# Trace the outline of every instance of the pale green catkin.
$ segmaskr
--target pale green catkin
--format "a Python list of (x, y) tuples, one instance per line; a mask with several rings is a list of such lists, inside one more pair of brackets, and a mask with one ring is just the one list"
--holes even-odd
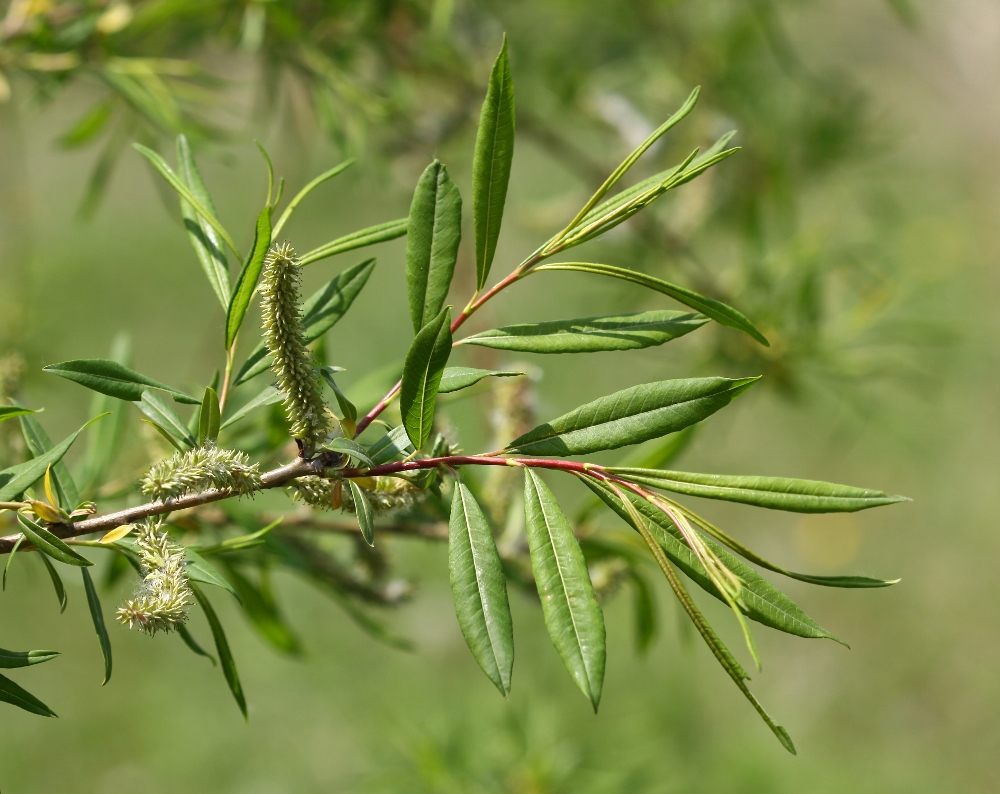
[(265, 344), (273, 356), (271, 368), (277, 379), (277, 387), (285, 396), (284, 403), (292, 437), (304, 441), (307, 452), (322, 444), (333, 428), (332, 417), (325, 404), (311, 354), (306, 345), (299, 308), (300, 286), (299, 265), (293, 248), (286, 243), (272, 245), (265, 259), (260, 282), (260, 293)]
[(175, 543), (166, 532), (160, 532), (158, 522), (149, 518), (136, 537), (136, 545), (143, 577), (133, 599), (127, 600), (125, 606), (118, 609), (116, 615), (117, 619), (131, 628), (135, 626), (151, 636), (159, 631), (170, 632), (188, 620), (188, 607), (193, 604), (192, 595), (184, 569), (185, 552), (183, 547)]
[(176, 453), (172, 457), (154, 464), (140, 482), (141, 492), (157, 500), (164, 500), (211, 489), (230, 489), (240, 494), (252, 493), (262, 487), (257, 463), (250, 464), (248, 456), (243, 452), (208, 445)]
[[(293, 498), (311, 506), (322, 509), (331, 510), (339, 508), (346, 512), (356, 512), (352, 492), (345, 482), (338, 483), (316, 476), (304, 476), (296, 479), (290, 486)], [(374, 488), (363, 488), (370, 504), (377, 513), (412, 507), (425, 493), (404, 480), (390, 477), (376, 477)]]

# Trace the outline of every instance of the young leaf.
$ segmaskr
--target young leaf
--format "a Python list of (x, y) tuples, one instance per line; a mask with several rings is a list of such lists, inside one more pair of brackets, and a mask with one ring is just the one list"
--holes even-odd
[(259, 407), (278, 403), (282, 401), (284, 396), (276, 387), (269, 385), (257, 395), (251, 399), (237, 410), (227, 419), (222, 424), (220, 429), (224, 429), (234, 424), (239, 421)]
[(182, 420), (168, 403), (156, 393), (147, 390), (142, 392), (141, 399), (135, 406), (157, 427), (189, 448), (196, 446), (196, 441)]
[(249, 307), (270, 242), (270, 207), (265, 207), (258, 216), (255, 228), (255, 235), (251, 252), (245, 261), (228, 305), (226, 325), (226, 351), (231, 349)]
[(495, 253), (510, 176), (514, 145), (515, 114), (513, 86), (509, 64), (506, 37), (504, 37), (502, 48), (491, 70), (486, 97), (482, 108), (475, 146), (472, 183), (477, 289), (482, 289), (487, 280)]
[(460, 195), (443, 164), (435, 159), (425, 170), (418, 181), (410, 208), (406, 255), (406, 274), (410, 313), (415, 333), (439, 314), (445, 303), (455, 267), (461, 236), (462, 203)]
[(356, 510), (358, 520), (362, 535), (369, 546), (374, 546), (374, 534), (375, 530), (374, 521), (374, 511), (363, 489), (356, 483), (352, 480), (349, 480), (350, 488)]
[(59, 652), (47, 650), (34, 650), (26, 652), (17, 652), (4, 649), (0, 649), (0, 668), (5, 669), (19, 668), (42, 663), (50, 660), (60, 655)]
[(107, 414), (92, 419), (75, 432), (44, 454), (25, 462), (4, 470), (0, 472), (0, 501), (9, 501), (32, 485), (44, 475), (49, 466), (59, 462), (82, 431)]
[[(189, 240), (206, 277), (224, 310), (228, 307), (230, 288), (225, 242), (213, 226), (203, 217), (181, 195), (180, 200), (181, 213)], [(196, 164), (186, 136), (182, 134), (177, 137), (177, 158), (179, 177), (208, 212), (215, 218), (216, 211)]]
[(413, 453), (414, 449), (408, 437), (406, 428), (401, 425), (394, 428), (372, 444), (369, 448), (368, 453), (374, 467), (395, 461)]
[(83, 567), (94, 565), (91, 561), (82, 556), (45, 528), (27, 518), (24, 514), (18, 512), (18, 521), (26, 538), (42, 552), (52, 558), (66, 564)]
[(211, 564), (204, 559), (200, 554), (190, 547), (185, 547), (185, 572), (191, 582), (199, 582), (223, 588), (229, 592), (240, 602), (240, 597), (238, 593), (224, 576)]
[(329, 440), (324, 447), (330, 450), (346, 454), (356, 459), (366, 466), (370, 468), (374, 466), (368, 450), (360, 444), (350, 439), (340, 437)]
[(465, 484), (456, 478), (449, 524), (449, 560), (450, 580), (459, 626), (472, 654), (483, 671), (505, 698), (510, 691), (514, 652), (512, 621), (502, 564), (497, 551), (492, 533), (482, 510)]
[(740, 503), (778, 510), (806, 513), (854, 512), (874, 507), (908, 501), (907, 497), (886, 495), (884, 492), (817, 481), (772, 477), (702, 474), (641, 468), (616, 467), (607, 469), (637, 483), (681, 494)]
[[(74, 479), (65, 464), (60, 461), (47, 466), (46, 481), (51, 477), (54, 491), (50, 486), (47, 490), (47, 497), (50, 505), (70, 511), (80, 504), (81, 498)], [(29, 450), (33, 456), (43, 455), (52, 449), (52, 443), (47, 433), (35, 417), (28, 415), (20, 417), (24, 439)]]
[(212, 546), (198, 548), (197, 553), (203, 556), (209, 556), (215, 554), (226, 554), (255, 547), (265, 543), (264, 536), (282, 523), (284, 517), (280, 517), (264, 527), (249, 534), (228, 539)]
[(42, 561), (49, 575), (60, 606), (60, 613), (64, 613), (68, 603), (68, 599), (62, 579), (47, 555), (39, 553), (39, 557)]
[(596, 712), (600, 701), (606, 657), (604, 619), (591, 583), (584, 556), (569, 524), (548, 487), (531, 469), (525, 468), (525, 515), (532, 568), (548, 632), (564, 664), (578, 686), (590, 700)]
[(15, 542), (8, 556), (4, 569), (2, 577), (2, 590), (5, 591), (7, 577), (14, 557), (25, 538), (22, 534)]
[(230, 650), (222, 625), (209, 601), (197, 586), (191, 581), (190, 586), (196, 598), (203, 610), (210, 626), (212, 632), (223, 673), (230, 690), (240, 709), (245, 719), (248, 719), (247, 706), (235, 663)]
[(437, 394), (443, 372), (452, 348), (452, 340), (450, 328), (450, 307), (445, 307), (437, 316), (425, 325), (415, 337), (405, 358), (400, 395), (400, 406), (404, 427), (415, 448), (420, 449), (429, 440), (432, 430)]
[[(376, 259), (369, 259), (345, 270), (305, 301), (302, 306), (302, 318), (303, 332), (307, 342), (313, 342), (327, 332), (343, 317), (365, 285), (375, 266)], [(251, 353), (238, 372), (234, 380), (234, 385), (239, 385), (270, 368), (270, 357), (262, 341)]]
[(35, 714), (48, 717), (54, 717), (58, 716), (50, 708), (14, 682), (4, 676), (0, 675), (0, 701), (8, 703)]
[(490, 370), (462, 367), (447, 367), (444, 371), (438, 389), (438, 394), (450, 393), (470, 387), (487, 377), (511, 377), (524, 375), (524, 372)]
[(142, 397), (143, 392), (151, 388), (169, 393), (176, 402), (197, 405), (200, 401), (178, 390), (140, 374), (117, 362), (105, 359), (83, 359), (68, 361), (43, 367), (44, 371), (59, 375), (82, 385), (90, 389), (124, 401), (139, 401)]
[(110, 641), (105, 624), (101, 605), (89, 571), (84, 567), (81, 571), (89, 608), (100, 645), (105, 665), (105, 674), (102, 686), (109, 681), (112, 670), (112, 655)]
[(340, 422), (343, 430), (348, 439), (352, 438), (356, 434), (357, 414), (357, 408), (346, 396), (337, 385), (332, 376), (333, 367), (321, 367), (321, 373), (323, 378), (333, 391), (342, 415)]
[(217, 441), (220, 428), (220, 412), (218, 396), (213, 388), (208, 387), (205, 392), (200, 412), (199, 419), (198, 446), (203, 446), (207, 443), (213, 443)]
[(723, 325), (744, 332), (763, 345), (769, 346), (769, 342), (750, 320), (737, 310), (719, 301), (706, 297), (687, 289), (636, 271), (604, 264), (580, 262), (561, 262), (541, 265), (534, 269), (541, 271), (556, 271), (567, 270), (594, 273), (632, 282), (667, 295)]
[(24, 407), (11, 405), (0, 405), (0, 422), (8, 419), (31, 414), (37, 413), (40, 411), (29, 409)]
[(344, 236), (308, 252), (300, 258), (300, 266), (305, 266), (319, 260), (371, 245), (396, 239), (407, 234), (408, 226), (408, 218), (403, 218), (373, 226)]
[(100, 538), (99, 543), (106, 544), (111, 544), (128, 536), (135, 528), (135, 524), (124, 524), (108, 531), (107, 533)]
[(189, 649), (197, 655), (207, 658), (215, 667), (216, 663), (215, 658), (201, 647), (184, 624), (177, 624), (177, 632)]
[(673, 311), (658, 310), (626, 315), (595, 317), (507, 326), (482, 332), (462, 339), (457, 344), (468, 344), (505, 350), (536, 353), (573, 353), (636, 349), (660, 345), (691, 332), (707, 322), (708, 318), (700, 315)]
[(316, 177), (307, 184), (291, 201), (275, 224), (271, 234), (271, 243), (275, 242), (284, 226), (302, 200), (314, 189), (328, 180), (338, 175), (354, 164), (355, 158), (350, 158)]
[(586, 404), (548, 423), (536, 427), (507, 446), (506, 451), (521, 454), (561, 456), (585, 454), (638, 443), (674, 432), (699, 422), (722, 408), (759, 379), (755, 377), (739, 379), (712, 378), (669, 380), (640, 385), (623, 390)]

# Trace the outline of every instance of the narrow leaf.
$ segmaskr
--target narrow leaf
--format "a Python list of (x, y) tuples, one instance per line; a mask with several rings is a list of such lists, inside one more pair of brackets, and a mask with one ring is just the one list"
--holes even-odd
[(5, 591), (7, 577), (15, 555), (25, 539), (23, 533), (15, 542), (8, 556), (4, 569), (2, 577), (2, 590)]
[(229, 592), (240, 602), (240, 597), (229, 581), (221, 574), (215, 566), (208, 562), (196, 551), (190, 547), (185, 547), (185, 572), (190, 580), (223, 588)]
[(132, 532), (135, 528), (135, 524), (125, 524), (108, 531), (105, 535), (100, 538), (99, 542), (103, 544), (111, 544), (124, 538)]
[(236, 566), (227, 565), (227, 573), (242, 598), (244, 613), (253, 627), (262, 638), (278, 651), (291, 655), (299, 655), (302, 651), (301, 642), (280, 613), (269, 588), (265, 586), (266, 578), (265, 569), (261, 570), (262, 583), (259, 587), (240, 571)]
[(254, 242), (250, 254), (245, 261), (228, 304), (226, 327), (226, 350), (232, 348), (237, 334), (248, 310), (270, 242), (270, 207), (265, 207), (258, 216), (255, 228)]
[(199, 416), (198, 446), (203, 446), (207, 443), (213, 443), (217, 441), (220, 428), (220, 414), (219, 399), (214, 388), (208, 387), (205, 391)]
[(474, 385), (487, 377), (511, 377), (524, 375), (524, 372), (490, 370), (462, 367), (447, 367), (443, 372), (438, 389), (439, 394), (451, 393)]
[(356, 510), (357, 517), (362, 534), (369, 546), (374, 546), (374, 534), (375, 530), (374, 521), (374, 511), (363, 489), (356, 483), (352, 480), (349, 480), (350, 487)]
[(60, 655), (59, 652), (47, 650), (35, 650), (24, 652), (20, 652), (12, 651), (0, 648), (0, 668), (5, 669), (10, 669), (24, 667), (42, 663), (50, 660)]
[(396, 461), (413, 453), (414, 449), (408, 438), (406, 427), (400, 425), (391, 430), (371, 445), (368, 451), (373, 467)]
[(187, 447), (194, 447), (197, 443), (185, 424), (169, 403), (156, 393), (149, 390), (142, 392), (140, 401), (135, 405), (156, 426)]
[(38, 413), (39, 411), (26, 408), (25, 407), (9, 405), (0, 405), (0, 422), (8, 419), (31, 414)]
[(371, 245), (396, 239), (407, 234), (408, 224), (408, 218), (403, 218), (369, 227), (338, 238), (320, 247), (308, 252), (300, 258), (300, 266), (305, 266), (319, 260), (353, 250)]
[(103, 655), (105, 667), (105, 674), (102, 686), (110, 680), (112, 669), (112, 655), (110, 641), (107, 631), (99, 598), (88, 570), (84, 567), (81, 571), (83, 578), (88, 604)]
[(483, 671), (505, 698), (510, 691), (514, 652), (512, 621), (502, 564), (497, 551), (492, 533), (483, 512), (466, 485), (456, 478), (449, 525), (449, 565), (451, 585), (459, 626), (471, 652)]
[(370, 468), (374, 465), (367, 449), (360, 444), (350, 439), (340, 437), (329, 440), (324, 446), (330, 450), (346, 454), (358, 460), (366, 466)]
[(222, 625), (208, 599), (195, 584), (191, 583), (191, 589), (204, 612), (211, 629), (221, 667), (228, 686), (245, 719), (248, 719), (247, 706), (235, 663), (230, 650)]
[(215, 658), (209, 653), (203, 649), (199, 643), (195, 639), (187, 627), (183, 624), (177, 624), (177, 632), (189, 649), (197, 655), (207, 658), (215, 667), (216, 663)]
[(580, 262), (561, 262), (537, 266), (536, 271), (558, 271), (565, 270), (585, 272), (608, 276), (632, 282), (667, 295), (725, 326), (744, 332), (765, 346), (769, 346), (769, 342), (750, 320), (737, 310), (719, 301), (706, 297), (687, 289), (636, 271), (604, 264)]
[(562, 456), (585, 454), (639, 443), (677, 431), (701, 421), (725, 406), (754, 383), (758, 378), (729, 379), (721, 378), (700, 378), (662, 381), (635, 386), (595, 400), (528, 432), (508, 445), (507, 451), (522, 454)]
[(513, 157), (515, 120), (514, 95), (505, 36), (501, 50), (491, 70), (486, 97), (483, 103), (474, 151), (472, 186), (477, 288), (482, 289), (487, 280), (495, 253), (501, 225)]
[(600, 700), (606, 659), (604, 619), (591, 583), (584, 556), (569, 524), (548, 487), (531, 469), (525, 469), (525, 517), (533, 573), (541, 602), (545, 623), (552, 641), (570, 674), (597, 711)]
[(435, 159), (425, 170), (418, 181), (410, 208), (406, 255), (406, 275), (410, 312), (415, 334), (441, 312), (446, 300), (455, 267), (461, 236), (462, 203), (458, 189), (452, 181), (445, 166)]
[[(46, 469), (46, 493), (50, 505), (70, 511), (80, 504), (81, 498), (74, 479), (66, 465), (60, 461), (48, 465)], [(50, 452), (53, 446), (48, 435), (38, 420), (34, 416), (26, 415), (20, 418), (24, 438), (27, 446), (32, 455), (37, 457)]]
[(271, 234), (271, 241), (275, 242), (284, 226), (302, 200), (314, 189), (328, 180), (338, 175), (354, 164), (355, 158), (350, 158), (316, 177), (307, 184), (292, 200), (283, 212), (275, 224)]
[(0, 700), (18, 707), (26, 711), (46, 717), (53, 717), (57, 716), (50, 708), (14, 682), (4, 676), (0, 675)]
[(60, 613), (64, 613), (68, 603), (68, 599), (62, 579), (47, 555), (39, 553), (39, 557), (42, 561), (49, 575), (60, 606)]
[(91, 561), (82, 556), (45, 528), (29, 519), (23, 513), (18, 513), (18, 521), (24, 534), (31, 543), (42, 552), (52, 558), (66, 564), (83, 567), (94, 565)]
[(84, 359), (68, 361), (43, 367), (44, 371), (59, 375), (82, 385), (92, 390), (126, 401), (140, 401), (143, 393), (151, 388), (169, 393), (176, 402), (197, 405), (200, 401), (178, 390), (140, 374), (117, 362), (105, 359)]
[(221, 429), (225, 429), (239, 421), (256, 409), (263, 406), (272, 405), (282, 401), (284, 396), (275, 386), (268, 386), (241, 407), (222, 423)]
[(450, 307), (446, 307), (432, 320), (425, 325), (415, 337), (405, 358), (400, 395), (400, 406), (404, 427), (415, 448), (420, 449), (428, 442), (432, 431), (438, 388), (452, 348), (452, 340), (450, 328)]
[(691, 332), (707, 322), (709, 318), (696, 314), (660, 310), (626, 315), (596, 317), (507, 326), (482, 332), (462, 339), (457, 344), (467, 344), (520, 352), (543, 353), (573, 353), (636, 349), (660, 345)]

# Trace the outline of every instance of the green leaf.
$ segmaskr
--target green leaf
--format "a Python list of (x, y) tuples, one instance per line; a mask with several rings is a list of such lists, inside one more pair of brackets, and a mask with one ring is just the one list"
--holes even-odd
[(305, 266), (319, 260), (371, 245), (396, 239), (407, 234), (408, 226), (408, 217), (380, 224), (360, 230), (336, 239), (307, 253), (300, 258), (300, 266)]
[(82, 431), (105, 415), (101, 415), (90, 420), (79, 429), (50, 450), (44, 454), (0, 472), (0, 501), (10, 501), (16, 496), (32, 485), (44, 475), (49, 466), (59, 462)]
[(350, 158), (316, 177), (305, 186), (291, 201), (275, 224), (271, 234), (271, 243), (275, 242), (284, 226), (302, 200), (314, 189), (328, 180), (340, 174), (355, 163), (355, 158)]
[(254, 242), (250, 254), (245, 261), (228, 305), (226, 327), (226, 350), (231, 349), (244, 319), (257, 284), (262, 266), (270, 244), (270, 207), (265, 207), (258, 216), (255, 228)]
[(18, 513), (18, 521), (25, 536), (39, 550), (50, 557), (66, 564), (83, 567), (94, 565), (91, 561), (82, 556), (45, 528), (29, 519), (23, 513)]
[(330, 450), (346, 454), (358, 460), (366, 466), (370, 468), (374, 466), (368, 450), (358, 442), (342, 437), (330, 439), (324, 446)]
[(60, 655), (59, 652), (47, 650), (34, 650), (26, 652), (16, 652), (0, 648), (0, 669), (10, 669), (24, 667), (42, 663), (50, 660)]
[(189, 583), (196, 598), (203, 610), (210, 626), (215, 643), (217, 652), (224, 676), (231, 692), (239, 707), (245, 719), (248, 719), (247, 706), (235, 663), (230, 650), (222, 625), (208, 599), (194, 583)]
[(230, 248), (239, 260), (242, 257), (231, 237), (216, 217), (214, 213), (207, 208), (177, 174), (170, 167), (159, 154), (138, 143), (133, 143), (134, 148), (147, 159), (172, 187), (191, 207), (201, 218), (205, 220), (218, 235)]
[(573, 353), (636, 349), (660, 345), (691, 332), (707, 322), (708, 318), (697, 314), (660, 310), (632, 314), (563, 320), (507, 326), (482, 332), (462, 339), (457, 344), (469, 344), (511, 351), (538, 353)]
[[(119, 449), (124, 433), (127, 416), (126, 407), (118, 399), (96, 392), (92, 397), (90, 414), (95, 416), (110, 413), (110, 419), (98, 425), (88, 437), (83, 469), (85, 474), (83, 480), (85, 492), (91, 492), (104, 483), (108, 471), (117, 458)], [(124, 365), (128, 364), (130, 349), (130, 337), (126, 334), (118, 333), (112, 343), (109, 359)]]
[(275, 387), (269, 385), (237, 410), (228, 418), (223, 422), (220, 429), (224, 429), (234, 424), (242, 419), (259, 407), (276, 404), (282, 401), (285, 396)]
[(0, 405), (0, 422), (9, 419), (21, 416), (37, 413), (40, 411), (34, 410), (19, 406)]
[(641, 468), (614, 467), (607, 470), (637, 483), (681, 494), (746, 504), (772, 509), (804, 513), (854, 512), (874, 507), (908, 501), (907, 497), (886, 495), (884, 492), (818, 481), (772, 477), (702, 474)]
[(641, 574), (635, 568), (631, 568), (628, 573), (632, 582), (634, 595), (633, 606), (636, 647), (638, 653), (645, 654), (651, 646), (655, 638), (658, 626), (655, 597), (651, 586), (645, 576)]
[[(224, 240), (212, 225), (194, 209), (192, 205), (181, 196), (180, 209), (189, 240), (206, 277), (224, 310), (228, 307), (230, 288), (228, 266)], [(182, 134), (177, 137), (177, 158), (179, 177), (207, 211), (215, 218), (216, 210), (195, 162), (186, 136)]]
[(436, 317), (425, 325), (416, 335), (407, 354), (404, 364), (400, 394), (400, 406), (404, 427), (415, 448), (421, 449), (429, 440), (432, 430), (438, 388), (452, 348), (450, 307), (445, 307)]
[(110, 641), (107, 631), (99, 598), (88, 570), (84, 568), (81, 570), (89, 608), (94, 625), (99, 641), (105, 665), (105, 674), (102, 686), (110, 680), (112, 669), (112, 655)]
[(337, 385), (332, 375), (335, 368), (327, 367), (321, 367), (321, 373), (323, 378), (333, 391), (343, 418), (341, 420), (341, 425), (344, 432), (348, 438), (352, 438), (356, 434), (357, 408), (346, 396)]
[(254, 142), (258, 149), (265, 163), (268, 177), (268, 185), (266, 201), (265, 203), (270, 206), (275, 206), (272, 201), (274, 190), (274, 168), (270, 157), (266, 149), (260, 142), (255, 139)]
[(401, 425), (392, 429), (369, 447), (368, 451), (373, 467), (396, 461), (413, 453), (414, 449), (408, 437), (406, 428)]
[(536, 427), (507, 446), (505, 451), (521, 454), (562, 456), (585, 454), (639, 443), (677, 431), (701, 421), (722, 408), (759, 379), (755, 377), (739, 379), (713, 378), (669, 380), (634, 386), (586, 404), (548, 423)]
[(0, 700), (18, 707), (26, 711), (46, 717), (53, 717), (57, 716), (50, 708), (14, 682), (4, 676), (0, 675)]
[(197, 553), (203, 556), (218, 554), (225, 554), (240, 551), (258, 546), (265, 543), (264, 536), (282, 523), (284, 516), (279, 518), (262, 528), (252, 533), (238, 537), (230, 538), (212, 546), (198, 548)]
[(14, 557), (25, 538), (22, 534), (15, 542), (8, 556), (4, 569), (2, 577), (2, 590), (5, 591), (7, 577), (13, 561)]
[(489, 525), (480, 507), (465, 484), (456, 478), (449, 525), (449, 560), (450, 580), (458, 623), (469, 648), (480, 667), (505, 698), (510, 692), (514, 652), (512, 621), (503, 569)]
[(177, 632), (189, 649), (197, 655), (202, 656), (210, 660), (213, 666), (217, 664), (214, 657), (202, 648), (184, 624), (177, 624)]
[(687, 289), (639, 272), (623, 268), (597, 263), (575, 262), (561, 262), (537, 266), (534, 270), (543, 271), (558, 271), (565, 270), (585, 272), (608, 276), (632, 282), (667, 295), (725, 326), (744, 332), (763, 345), (769, 346), (769, 342), (750, 320), (737, 310), (719, 301), (706, 297)]
[(170, 404), (157, 394), (147, 390), (142, 393), (141, 400), (135, 405), (156, 426), (170, 436), (190, 448), (196, 446), (196, 441), (182, 420), (173, 409)]
[(496, 249), (511, 170), (514, 146), (515, 115), (513, 86), (509, 64), (506, 37), (504, 37), (502, 48), (491, 70), (486, 97), (483, 104), (475, 144), (472, 185), (477, 289), (482, 289), (487, 280)]
[(207, 443), (213, 443), (217, 441), (220, 428), (220, 409), (218, 396), (213, 388), (209, 387), (205, 391), (200, 412), (199, 419), (198, 446), (203, 446)]
[(59, 145), (64, 148), (71, 149), (82, 146), (94, 139), (106, 128), (108, 122), (112, 116), (116, 100), (112, 97), (99, 103), (89, 110), (58, 139)]
[[(76, 508), (82, 501), (74, 479), (65, 464), (61, 461), (52, 465), (52, 476), (57, 497), (58, 506), (69, 512)], [(50, 451), (53, 445), (47, 433), (36, 418), (26, 414), (20, 418), (24, 438), (27, 446), (32, 455), (37, 457)]]
[(362, 488), (352, 480), (348, 480), (352, 495), (361, 532), (365, 540), (369, 546), (374, 546), (374, 534), (375, 530), (374, 521), (374, 511), (369, 501)]
[(524, 372), (488, 370), (464, 367), (447, 367), (443, 372), (438, 389), (439, 394), (451, 393), (474, 385), (487, 377), (511, 377), (524, 375)]
[(47, 555), (43, 554), (38, 555), (42, 561), (49, 575), (60, 606), (60, 614), (64, 613), (68, 603), (68, 599), (62, 579)]
[(151, 388), (169, 393), (176, 402), (197, 405), (200, 401), (178, 390), (147, 377), (117, 362), (105, 359), (82, 359), (68, 361), (43, 367), (44, 371), (55, 374), (80, 384), (92, 390), (121, 400), (137, 402), (142, 398), (143, 392)]
[(228, 576), (241, 596), (245, 614), (258, 634), (278, 651), (291, 655), (300, 655), (302, 651), (301, 642), (280, 613), (275, 602), (269, 586), (266, 586), (265, 569), (261, 568), (261, 586), (259, 587), (241, 572), (236, 566), (226, 565)]
[[(375, 266), (376, 259), (369, 259), (345, 270), (333, 279), (324, 287), (308, 298), (302, 305), (302, 318), (303, 332), (307, 343), (315, 341), (333, 327), (346, 313), (367, 282)], [(240, 385), (269, 368), (271, 359), (265, 346), (262, 342), (251, 352), (234, 379), (234, 385)]]
[(532, 470), (525, 468), (525, 517), (532, 568), (548, 633), (564, 664), (579, 688), (590, 700), (596, 712), (600, 701), (606, 657), (604, 619), (591, 583), (584, 556), (569, 524), (548, 487)]
[(199, 582), (223, 588), (229, 592), (240, 602), (240, 596), (231, 584), (213, 565), (208, 562), (196, 551), (190, 547), (185, 547), (185, 572), (190, 581)]
[(425, 170), (418, 181), (410, 208), (406, 255), (406, 275), (410, 312), (415, 333), (440, 313), (445, 303), (451, 283), (461, 238), (462, 202), (458, 189), (452, 181), (445, 166), (435, 159)]

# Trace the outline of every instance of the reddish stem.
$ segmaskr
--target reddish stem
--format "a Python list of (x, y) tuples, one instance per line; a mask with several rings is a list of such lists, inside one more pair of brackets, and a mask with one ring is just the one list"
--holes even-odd
[(603, 479), (611, 476), (604, 473), (603, 468), (589, 463), (543, 458), (510, 458), (476, 456), (448, 456), (388, 463), (368, 470), (350, 469), (342, 471), (340, 475), (347, 478), (358, 477), (384, 476), (444, 466), (486, 465), (540, 468), (559, 470), (588, 475), (596, 475)]

